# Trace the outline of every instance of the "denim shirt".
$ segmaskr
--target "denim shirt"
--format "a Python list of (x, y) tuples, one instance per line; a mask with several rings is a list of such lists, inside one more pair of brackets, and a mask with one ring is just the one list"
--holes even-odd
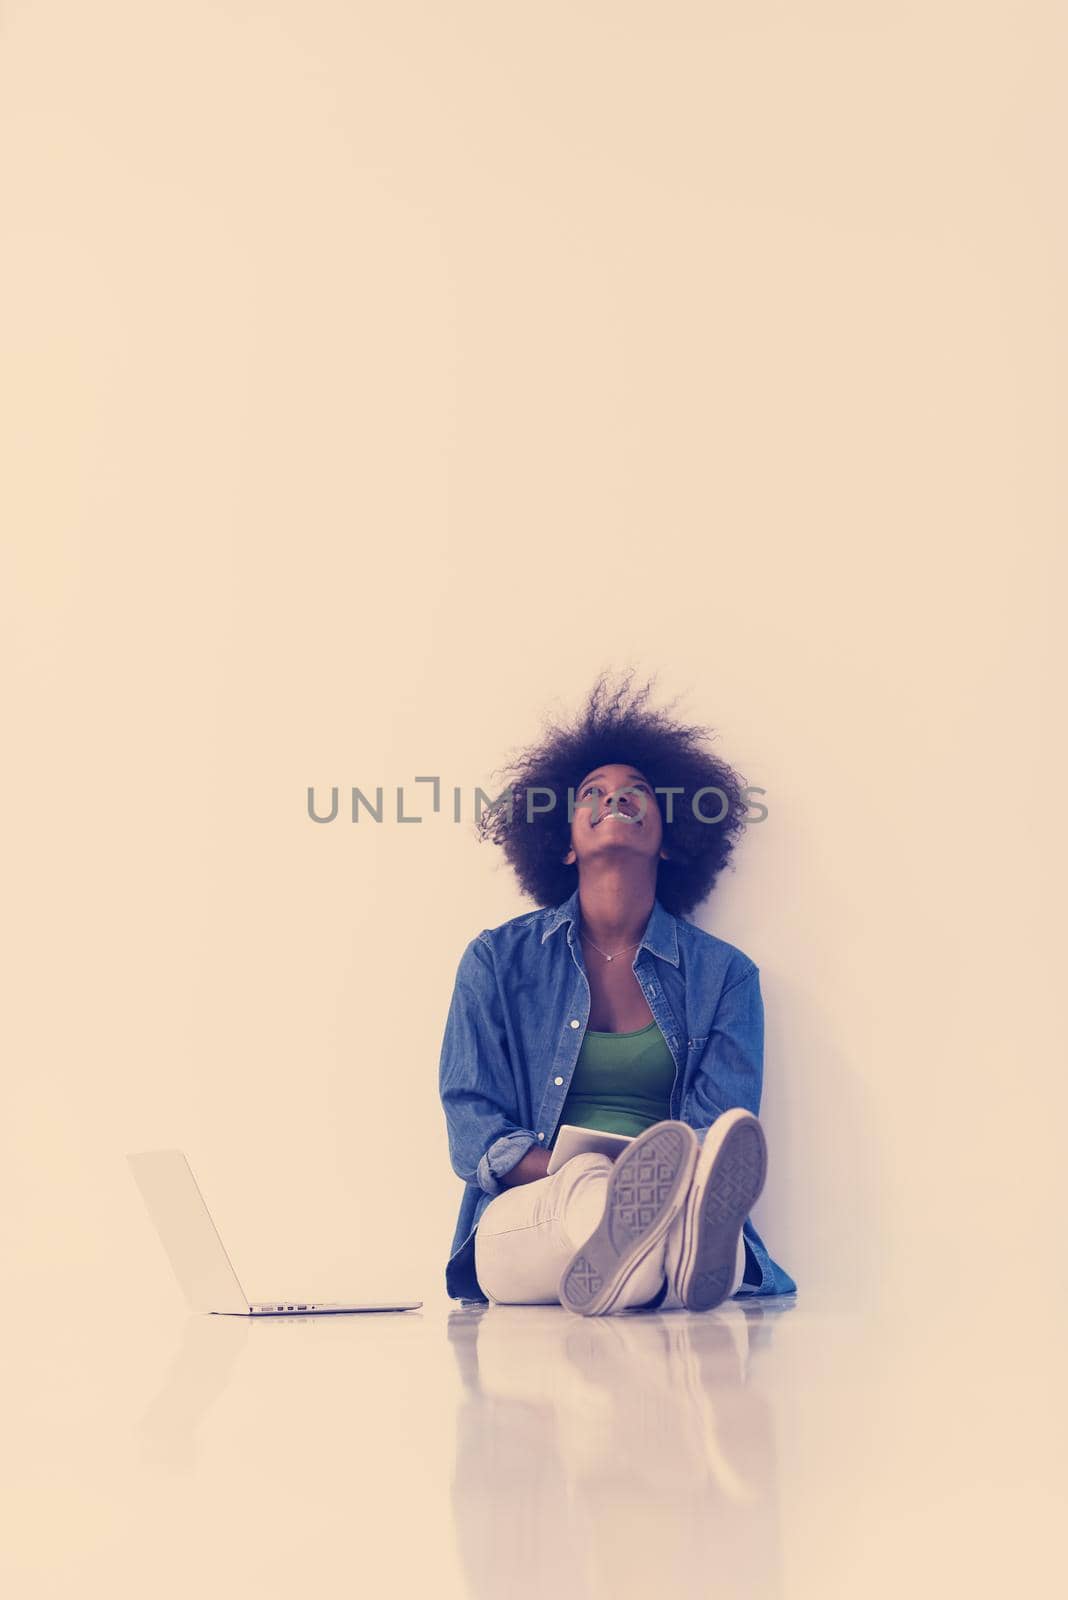
[[(446, 1292), (454, 1298), (486, 1300), (475, 1273), (474, 1233), (484, 1209), (504, 1189), (500, 1181), (532, 1147), (552, 1144), (590, 1017), (591, 997), (579, 936), (578, 888), (563, 905), (522, 914), (471, 939), (460, 959), (442, 1043), (438, 1078), (452, 1166), (465, 1185), (446, 1272)], [(762, 1091), (764, 1018), (758, 968), (740, 949), (671, 914), (656, 899), (631, 967), (676, 1062), (669, 1115), (695, 1129), (700, 1142), (720, 1113), (738, 1106), (758, 1115)], [(772, 1295), (793, 1292), (797, 1284), (773, 1259), (748, 1217), (742, 1229), (747, 1246), (746, 1281), (738, 1294)]]

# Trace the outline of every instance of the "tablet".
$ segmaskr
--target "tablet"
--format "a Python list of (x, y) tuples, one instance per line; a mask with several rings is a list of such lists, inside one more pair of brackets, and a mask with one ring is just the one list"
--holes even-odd
[(632, 1136), (609, 1132), (597, 1129), (567, 1124), (559, 1128), (546, 1170), (546, 1175), (551, 1175), (575, 1155), (588, 1151), (606, 1154), (614, 1160), (625, 1147), (633, 1141)]

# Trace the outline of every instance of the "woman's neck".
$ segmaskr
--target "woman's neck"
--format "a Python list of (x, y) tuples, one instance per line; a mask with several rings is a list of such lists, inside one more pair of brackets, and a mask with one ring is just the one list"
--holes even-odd
[(606, 864), (590, 865), (580, 876), (579, 897), (582, 929), (594, 943), (609, 951), (635, 944), (641, 939), (654, 905), (656, 883), (654, 868), (651, 875), (642, 863)]

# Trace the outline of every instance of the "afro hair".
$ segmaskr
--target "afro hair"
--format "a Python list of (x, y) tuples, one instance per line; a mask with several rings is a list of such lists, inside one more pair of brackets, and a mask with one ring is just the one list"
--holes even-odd
[[(663, 826), (663, 847), (669, 858), (659, 860), (656, 895), (666, 910), (682, 917), (706, 900), (746, 824), (747, 794), (743, 778), (707, 748), (714, 730), (675, 721), (669, 710), (650, 709), (651, 681), (632, 691), (630, 671), (613, 690), (602, 672), (577, 717), (569, 724), (548, 726), (539, 742), (519, 751), (500, 773), (505, 785), (475, 824), (479, 838), (501, 846), (524, 892), (543, 908), (559, 905), (570, 896), (578, 884), (578, 867), (562, 861), (570, 846), (568, 795), (598, 765), (626, 763), (644, 774), (654, 789), (675, 789), (669, 810), (658, 797)], [(532, 791), (551, 794), (549, 809)], [(701, 797), (701, 790), (717, 794), (712, 803)]]

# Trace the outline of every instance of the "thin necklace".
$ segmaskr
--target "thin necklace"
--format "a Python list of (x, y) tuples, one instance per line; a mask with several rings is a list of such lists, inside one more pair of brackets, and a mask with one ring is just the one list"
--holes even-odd
[(598, 946), (594, 942), (587, 933), (583, 932), (582, 937), (599, 953), (609, 962), (619, 955), (625, 953), (628, 949), (636, 948), (640, 941), (626, 947), (622, 950), (609, 954), (605, 952)]

